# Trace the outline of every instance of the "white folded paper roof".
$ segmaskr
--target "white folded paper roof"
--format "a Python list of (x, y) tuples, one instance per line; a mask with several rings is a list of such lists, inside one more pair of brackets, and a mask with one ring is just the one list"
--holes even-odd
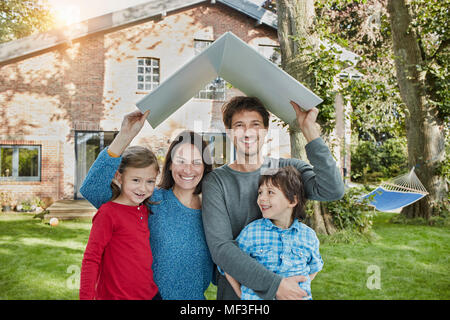
[(155, 128), (189, 100), (214, 79), (219, 76), (247, 95), (259, 98), (268, 110), (287, 123), (291, 123), (295, 118), (295, 113), (291, 104), (291, 100), (299, 104), (304, 110), (308, 110), (323, 102), (320, 98), (253, 48), (230, 32), (227, 32), (199, 54), (189, 61), (136, 104), (141, 111), (151, 110), (148, 120), (151, 126)]

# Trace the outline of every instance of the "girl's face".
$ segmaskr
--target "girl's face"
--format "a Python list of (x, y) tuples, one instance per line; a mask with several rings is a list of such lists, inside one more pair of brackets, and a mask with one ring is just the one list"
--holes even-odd
[(292, 203), (287, 199), (282, 191), (278, 188), (270, 184), (262, 184), (258, 190), (258, 197), (257, 202), (260, 209), (262, 213), (263, 217), (271, 220), (278, 226), (286, 227), (290, 226), (290, 222), (292, 217), (293, 209), (297, 203), (296, 201)]
[(176, 151), (172, 156), (172, 161), (170, 168), (176, 187), (186, 190), (194, 190), (202, 179), (204, 170), (204, 165), (202, 159), (202, 155), (198, 148), (193, 145), (189, 143), (184, 143), (179, 146)]
[(132, 206), (139, 206), (144, 200), (152, 195), (155, 185), (156, 179), (158, 172), (155, 165), (151, 165), (144, 168), (139, 168), (127, 167), (122, 174), (118, 173), (116, 175), (116, 179), (121, 185), (121, 194), (117, 199), (124, 204)]

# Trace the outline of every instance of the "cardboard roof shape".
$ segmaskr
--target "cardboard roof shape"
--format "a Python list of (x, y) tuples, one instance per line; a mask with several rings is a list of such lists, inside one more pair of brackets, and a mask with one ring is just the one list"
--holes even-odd
[(320, 98), (288, 74), (232, 33), (228, 31), (199, 54), (189, 61), (136, 104), (139, 109), (143, 112), (150, 109), (150, 114), (147, 120), (154, 129), (214, 79), (220, 76), (232, 85), (240, 90), (248, 96), (254, 96), (259, 98), (269, 111), (285, 122), (290, 123), (294, 120), (296, 116), (290, 101), (296, 101), (304, 110), (308, 110), (323, 102)]

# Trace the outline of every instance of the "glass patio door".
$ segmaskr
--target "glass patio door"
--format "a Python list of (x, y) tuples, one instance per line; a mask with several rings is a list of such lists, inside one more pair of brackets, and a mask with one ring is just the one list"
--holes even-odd
[(83, 199), (83, 197), (79, 191), (82, 184), (88, 172), (101, 150), (110, 145), (117, 133), (118, 132), (105, 132), (101, 131), (99, 132), (75, 131), (75, 150), (76, 164), (75, 187), (75, 199)]

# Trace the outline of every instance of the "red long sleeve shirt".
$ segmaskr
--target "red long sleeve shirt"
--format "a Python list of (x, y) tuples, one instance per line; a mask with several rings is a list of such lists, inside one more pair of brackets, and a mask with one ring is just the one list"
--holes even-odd
[(137, 207), (124, 205), (112, 202), (108, 202), (100, 207), (93, 219), (92, 227), (82, 263), (80, 285), (80, 299), (113, 300), (151, 300), (159, 290), (153, 280), (152, 261), (152, 256), (149, 239), (148, 218), (148, 209), (145, 204)]

